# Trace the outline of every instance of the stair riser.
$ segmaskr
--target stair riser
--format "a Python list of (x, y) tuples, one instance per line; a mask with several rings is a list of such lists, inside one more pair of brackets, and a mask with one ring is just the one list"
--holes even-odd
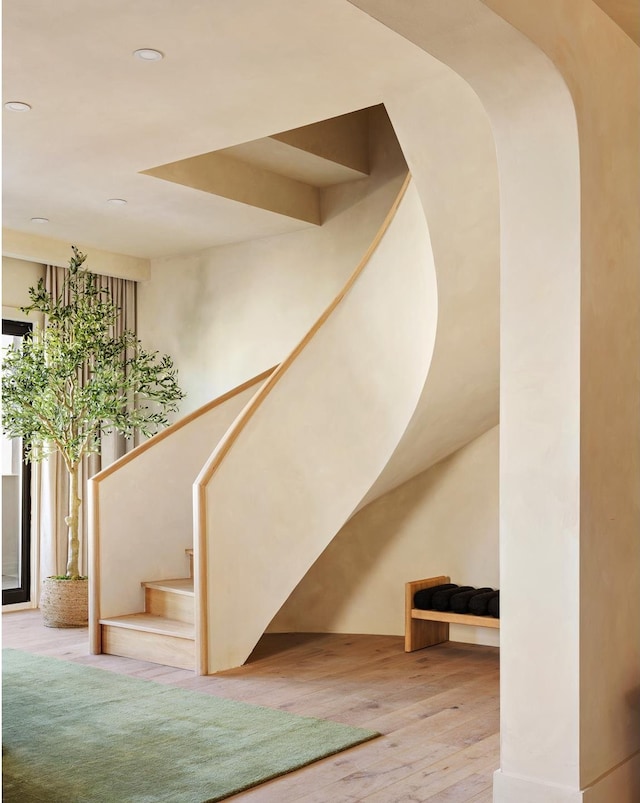
[(195, 642), (192, 640), (106, 625), (102, 625), (102, 653), (116, 655), (189, 670), (195, 670)]
[(194, 623), (194, 598), (191, 596), (169, 592), (151, 588), (145, 588), (145, 611), (152, 614), (165, 617), (192, 624)]

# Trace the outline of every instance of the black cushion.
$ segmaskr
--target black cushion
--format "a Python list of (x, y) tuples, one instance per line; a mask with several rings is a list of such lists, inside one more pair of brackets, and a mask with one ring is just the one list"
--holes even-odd
[(429, 610), (432, 606), (432, 598), (434, 593), (441, 590), (450, 589), (457, 589), (458, 585), (451, 583), (447, 583), (426, 588), (415, 592), (413, 602), (413, 607), (418, 609)]
[(487, 608), (487, 611), (490, 616), (497, 618), (500, 616), (499, 609), (499, 590), (496, 596), (489, 600)]
[(463, 586), (456, 588), (443, 590), (435, 592), (432, 598), (432, 609), (443, 612), (449, 610), (450, 600), (453, 595), (465, 591), (470, 591), (474, 590), (473, 587), (467, 586)]
[(487, 615), (489, 601), (496, 598), (500, 592), (496, 591), (491, 591), (478, 594), (472, 597), (469, 603), (469, 613), (473, 615), (482, 616)]
[(469, 591), (465, 591), (452, 595), (450, 602), (450, 610), (455, 613), (468, 614), (469, 612), (469, 603), (472, 597), (477, 594), (493, 591), (489, 586), (477, 589), (473, 589)]

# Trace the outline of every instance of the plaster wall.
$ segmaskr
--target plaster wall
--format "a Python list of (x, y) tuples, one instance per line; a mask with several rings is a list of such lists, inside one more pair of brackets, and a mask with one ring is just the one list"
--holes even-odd
[[(640, 672), (640, 554), (640, 266), (640, 49), (598, 6), (585, 1), (531, 3), (484, 0), (490, 6), (537, 43), (560, 70), (574, 101), (580, 144), (581, 199), (580, 380), (580, 681), (583, 692), (580, 704), (581, 785), (586, 786), (640, 748), (640, 694), (638, 683)], [(634, 786), (615, 800), (640, 799), (640, 775), (636, 775)]]
[[(140, 325), (144, 340), (173, 355), (188, 393), (187, 407), (200, 403), (255, 372), (282, 359), (343, 282), (372, 236), (372, 224), (381, 217), (382, 203), (390, 194), (389, 176), (403, 160), (398, 155), (398, 136), (430, 222), (437, 276), (440, 323), (433, 365), (418, 408), (396, 453), (366, 497), (364, 504), (414, 476), (498, 422), (499, 246), (498, 217), (498, 187), (494, 146), (488, 118), (477, 96), (449, 70), (435, 70), (428, 58), (412, 82), (395, 85), (384, 99), (396, 134), (378, 109), (373, 138), (373, 173), (371, 179), (324, 193), (323, 228), (216, 249), (184, 258), (153, 261), (153, 280), (140, 286)], [(178, 292), (171, 289), (178, 275), (181, 283)]]
[(488, 117), (477, 96), (463, 82), (451, 80), (451, 75), (441, 74), (394, 91), (387, 100), (387, 107), (416, 183), (428, 221), (437, 274), (438, 304), (438, 335), (431, 368), (416, 411), (387, 467), (362, 501), (361, 506), (421, 472), (498, 423), (499, 400), (499, 198), (495, 147)]
[[(496, 778), (495, 801), (583, 800), (599, 800), (614, 767), (617, 778), (639, 749), (638, 698), (640, 610), (634, 602), (640, 595), (640, 432), (640, 383), (638, 133), (640, 89), (638, 51), (630, 38), (594, 3), (582, 0), (561, 3), (491, 0), (484, 2), (547, 53), (549, 61), (499, 20), (482, 14), (478, 3), (463, 2), (443, 8), (440, 3), (353, 1), (452, 67), (475, 88), (490, 116), (496, 142), (501, 200), (501, 563), (503, 575), (501, 772)], [(616, 788), (617, 800), (632, 801), (640, 795), (640, 780)], [(557, 596), (530, 606), (541, 576)]]
[[(4, 317), (10, 317), (16, 320), (30, 320), (19, 308), (30, 303), (28, 292), (29, 288), (36, 285), (40, 278), (44, 278), (44, 264), (2, 256), (2, 301)], [(16, 314), (20, 317), (15, 318)]]
[[(71, 256), (71, 243), (57, 239), (9, 229), (3, 229), (2, 236), (3, 256), (14, 259), (67, 267)], [(92, 272), (138, 281), (149, 277), (149, 263), (147, 259), (118, 254), (79, 244), (74, 241), (80, 251), (88, 254), (89, 258), (87, 265)]]
[[(404, 585), (407, 581), (444, 574), (461, 584), (499, 588), (498, 542), (498, 462), (499, 430), (496, 426), (436, 465), (374, 501), (349, 520), (303, 578), (269, 626), (271, 632), (327, 632), (402, 635), (404, 631)], [(450, 629), (451, 640), (466, 642), (499, 645), (499, 634), (492, 629), (455, 626)]]
[(142, 340), (171, 355), (179, 369), (181, 384), (187, 394), (182, 412), (188, 412), (270, 366), (280, 363), (338, 292), (370, 244), (402, 182), (407, 167), (384, 110), (372, 110), (371, 158), (372, 170), (370, 178), (328, 189), (322, 192), (323, 227), (221, 247), (183, 257), (153, 260), (151, 281), (139, 284), (139, 328)]

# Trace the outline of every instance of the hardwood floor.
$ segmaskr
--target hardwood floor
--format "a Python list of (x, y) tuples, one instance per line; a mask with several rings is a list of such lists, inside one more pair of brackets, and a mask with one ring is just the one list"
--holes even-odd
[(406, 654), (401, 637), (309, 634), (265, 635), (244, 667), (207, 677), (198, 677), (187, 671), (115, 656), (88, 656), (88, 637), (85, 629), (58, 630), (43, 627), (39, 611), (14, 611), (2, 615), (3, 645), (214, 695), (378, 730), (382, 737), (228, 799), (256, 803), (350, 803), (357, 800), (372, 803), (472, 803), (492, 803), (492, 774), (499, 764), (499, 653), (498, 648), (449, 643)]

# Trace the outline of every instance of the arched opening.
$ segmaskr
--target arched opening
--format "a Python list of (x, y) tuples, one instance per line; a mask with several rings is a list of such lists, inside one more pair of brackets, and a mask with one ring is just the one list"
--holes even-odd
[[(500, 474), (502, 726), (501, 771), (496, 774), (495, 800), (579, 800), (587, 787), (599, 799), (632, 799), (637, 782), (638, 733), (633, 728), (634, 677), (640, 661), (635, 637), (639, 617), (623, 602), (631, 587), (638, 595), (638, 556), (629, 561), (638, 521), (638, 403), (638, 307), (630, 299), (638, 294), (637, 191), (637, 113), (631, 123), (627, 104), (638, 107), (637, 49), (595, 5), (573, 2), (557, 16), (552, 8), (490, 2), (468, 2), (445, 8), (433, 2), (388, 4), (380, 0), (353, 0), (357, 6), (454, 69), (477, 93), (489, 116), (495, 141), (500, 185), (501, 266), (501, 429)], [(547, 51), (561, 71), (527, 39), (485, 6), (490, 5)], [(603, 639), (617, 657), (602, 656)], [(612, 634), (609, 620), (615, 615), (619, 623)]]

